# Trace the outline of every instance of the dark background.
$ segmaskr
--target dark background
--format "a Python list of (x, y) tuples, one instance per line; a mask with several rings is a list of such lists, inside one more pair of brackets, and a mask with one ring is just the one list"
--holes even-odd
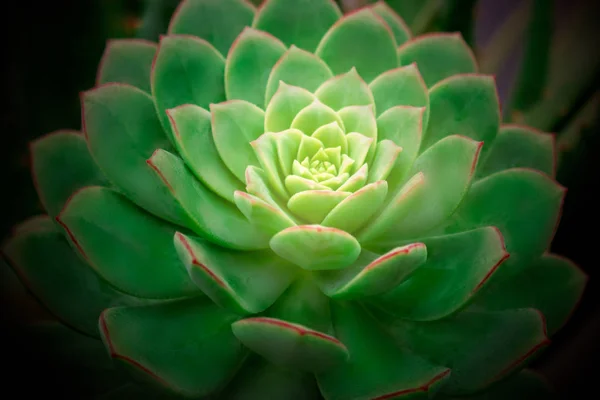
[[(40, 2), (6, 1), (4, 12), (5, 27), (3, 36), (2, 63), (1, 152), (2, 206), (0, 236), (4, 239), (14, 224), (28, 216), (42, 212), (30, 179), (27, 142), (41, 135), (62, 128), (80, 129), (78, 92), (93, 87), (96, 66), (102, 54), (106, 38), (131, 36), (135, 29), (135, 14), (140, 12), (137, 1), (97, 0), (59, 0)], [(600, 304), (598, 297), (600, 276), (597, 271), (599, 198), (600, 121), (598, 117), (582, 129), (580, 142), (566, 157), (566, 166), (559, 171), (558, 181), (569, 189), (564, 206), (562, 221), (552, 246), (552, 251), (572, 259), (591, 277), (579, 308), (566, 327), (553, 337), (553, 345), (532, 366), (542, 372), (566, 399), (587, 398), (589, 393), (594, 393), (599, 369), (600, 343)], [(2, 308), (2, 351), (5, 369), (2, 375), (4, 393), (19, 393), (18, 398), (59, 394), (67, 399), (77, 383), (57, 373), (54, 367), (17, 327), (13, 320), (21, 318), (17, 311)], [(493, 30), (520, 0), (485, 1), (478, 11), (477, 44), (486, 43)], [(515, 77), (520, 56), (518, 48), (498, 77), (500, 94), (505, 101), (510, 93), (510, 84)], [(560, 131), (593, 94), (597, 95), (600, 87), (596, 78), (581, 95), (574, 107), (557, 122), (555, 131)], [(560, 25), (563, 18), (575, 4), (583, 1), (557, 1), (556, 24)], [(599, 10), (593, 4), (589, 1), (591, 13)]]

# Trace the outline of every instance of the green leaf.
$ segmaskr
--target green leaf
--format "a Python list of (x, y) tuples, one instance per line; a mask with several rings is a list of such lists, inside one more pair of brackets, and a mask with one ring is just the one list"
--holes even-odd
[[(250, 194), (254, 195), (281, 211), (293, 220), (284, 202), (278, 197), (273, 192), (271, 184), (269, 182), (267, 174), (260, 168), (253, 166), (249, 166), (246, 171), (246, 191)], [(285, 197), (288, 197), (287, 193)]]
[(487, 282), (501, 264), (508, 256), (501, 233), (495, 227), (487, 227), (456, 234), (420, 239), (427, 248), (427, 262), (414, 272), (409, 279), (392, 290), (373, 299), (372, 303), (393, 315), (409, 320), (430, 321), (442, 318), (456, 311), (468, 303)]
[(208, 41), (225, 57), (236, 37), (240, 34), (244, 27), (251, 25), (256, 10), (249, 2), (242, 0), (186, 0), (181, 2), (172, 17), (168, 30), (169, 34), (182, 34), (193, 35)]
[(290, 366), (296, 369), (314, 372), (325, 370), (346, 361), (349, 355), (347, 350), (343, 343), (331, 336), (298, 324), (288, 322), (280, 319), (264, 317), (254, 317), (235, 322), (232, 326), (233, 332), (238, 339), (248, 347), (277, 365)]
[(356, 299), (376, 295), (388, 291), (402, 282), (424, 263), (427, 257), (427, 249), (423, 243), (415, 243), (396, 248), (382, 255), (373, 253), (363, 249), (357, 261), (349, 267), (341, 270), (329, 271), (317, 271), (314, 275), (321, 289), (329, 296), (335, 299)]
[(364, 187), (364, 186), (367, 181), (368, 173), (368, 164), (365, 164), (361, 167), (340, 186), (337, 190), (344, 191), (355, 192)]
[(166, 110), (185, 104), (194, 104), (206, 109), (211, 104), (225, 100), (224, 74), (225, 68), (225, 60), (221, 54), (205, 40), (190, 36), (183, 36), (172, 35), (162, 37), (152, 71), (152, 92), (160, 120), (171, 141), (175, 143), (174, 137)]
[(327, 190), (307, 190), (295, 194), (289, 199), (288, 206), (290, 211), (303, 220), (311, 224), (320, 224), (328, 214), (338, 205), (352, 194), (348, 192)]
[(217, 304), (243, 315), (262, 312), (272, 305), (291, 283), (297, 272), (296, 268), (270, 251), (261, 251), (247, 252), (233, 251), (214, 245), (199, 238), (195, 238), (176, 233), (174, 240), (176, 249), (192, 280)]
[(377, 181), (385, 180), (395, 166), (396, 161), (398, 157), (402, 152), (402, 148), (389, 139), (385, 139), (377, 142), (376, 150), (373, 161), (371, 163), (369, 172), (368, 183), (373, 183)]
[(183, 105), (167, 111), (174, 135), (175, 143), (179, 153), (195, 176), (204, 184), (214, 192), (230, 202), (234, 201), (234, 192), (243, 188), (242, 184), (230, 171), (223, 162), (216, 148), (212, 133), (211, 120), (211, 114), (206, 110), (195, 105)]
[(321, 40), (315, 54), (328, 64), (334, 74), (340, 74), (348, 71), (355, 66), (359, 74), (365, 81), (369, 82), (382, 73), (398, 66), (395, 40), (387, 24), (372, 10), (367, 7), (354, 13), (345, 16), (333, 26), (329, 30)]
[(108, 183), (90, 156), (85, 139), (78, 131), (57, 131), (46, 135), (32, 142), (30, 146), (33, 179), (40, 201), (50, 216), (56, 217), (72, 193), (85, 186), (96, 185), (108, 185)]
[(250, 165), (260, 166), (258, 160), (250, 143), (263, 134), (263, 128), (265, 121), (265, 114), (260, 108), (251, 103), (240, 100), (233, 100), (218, 104), (211, 104), (210, 110), (212, 115), (212, 132), (215, 145), (222, 160), (229, 169), (241, 182), (245, 182), (245, 170)]
[(324, 125), (334, 122), (336, 122), (340, 128), (344, 128), (344, 124), (338, 114), (332, 109), (318, 100), (316, 98), (312, 103), (301, 110), (295, 117), (292, 122), (291, 127), (302, 131), (305, 135), (310, 136), (319, 128)]
[(100, 85), (106, 83), (119, 83), (130, 84), (150, 94), (151, 89), (150, 80), (152, 64), (157, 50), (157, 45), (149, 41), (138, 39), (114, 39), (108, 41), (100, 62), (96, 79), (96, 85)]
[(421, 357), (399, 347), (393, 339), (381, 330), (378, 324), (359, 304), (332, 302), (332, 313), (335, 331), (340, 340), (346, 345), (351, 356), (347, 362), (329, 371), (316, 375), (323, 397), (334, 400), (349, 399), (364, 400), (377, 398), (382, 399), (404, 396), (411, 398), (422, 393), (423, 397), (432, 396), (448, 377), (449, 369), (432, 364)]
[(501, 276), (508, 277), (542, 254), (546, 250), (550, 243), (559, 220), (559, 215), (565, 193), (565, 189), (549, 177), (536, 171), (516, 168), (495, 173), (475, 183), (446, 229), (447, 232), (457, 232), (484, 226), (495, 226), (500, 229), (506, 242), (506, 247), (511, 256), (507, 263), (498, 271), (497, 280)]
[(347, 140), (345, 135), (343, 131), (338, 122), (332, 122), (322, 126), (315, 131), (312, 135), (312, 137), (318, 139), (323, 145), (325, 149), (329, 148), (334, 149), (332, 148), (340, 147), (340, 153), (347, 153)]
[(428, 90), (415, 64), (406, 66), (384, 72), (371, 82), (369, 86), (373, 94), (378, 115), (382, 114), (386, 111), (396, 106), (404, 106), (425, 107), (424, 128), (427, 124), (429, 116), (429, 95)]
[(307, 270), (339, 269), (348, 266), (356, 260), (360, 252), (360, 245), (352, 235), (339, 229), (323, 227), (318, 225), (305, 225), (288, 228), (280, 232), (271, 239), (270, 244), (272, 250), (281, 257)]
[(553, 254), (546, 254), (522, 269), (513, 277), (507, 280), (492, 280), (487, 288), (478, 294), (473, 305), (474, 309), (495, 310), (500, 310), (531, 307), (540, 310), (545, 318), (549, 334), (552, 335), (562, 327), (567, 321), (580, 300), (588, 279), (586, 274), (571, 261)]
[(385, 1), (379, 1), (370, 8), (384, 20), (391, 30), (395, 39), (396, 45), (400, 45), (407, 41), (411, 38), (411, 34), (410, 30), (402, 18), (391, 8), (387, 5)]
[(71, 248), (59, 230), (53, 225), (48, 217), (43, 217), (44, 226), (40, 225), (21, 231), (7, 241), (2, 250), (7, 257), (21, 281), (50, 312), (66, 324), (88, 335), (99, 337), (97, 323), (100, 313), (107, 307), (126, 304), (135, 304), (138, 300), (116, 290), (99, 277)]
[(389, 109), (377, 118), (377, 123), (378, 137), (381, 141), (386, 140), (390, 140), (394, 143), (402, 148), (402, 150), (395, 162), (387, 178), (389, 188), (388, 195), (393, 195), (405, 180), (418, 154), (421, 142), (424, 122), (426, 115), (426, 109), (406, 106), (396, 106)]
[(239, 209), (249, 221), (253, 225), (260, 229), (263, 234), (269, 239), (282, 230), (295, 226), (295, 223), (284, 211), (260, 198), (241, 191), (235, 191), (235, 203)]
[[(354, 173), (361, 166), (363, 161), (359, 161), (360, 157), (368, 163), (371, 161), (375, 153), (376, 145), (378, 139), (377, 130), (377, 125), (375, 115), (375, 111), (373, 106), (351, 106), (341, 109), (338, 113), (343, 122), (349, 145), (349, 156), (356, 161), (352, 170)], [(352, 156), (353, 151), (360, 153), (366, 151), (366, 156)], [(365, 143), (364, 138), (371, 139), (370, 144)], [(365, 146), (364, 149), (356, 147), (356, 145)], [(361, 135), (356, 137), (357, 133)]]
[(251, 28), (246, 27), (238, 37), (233, 45), (227, 58), (225, 70), (225, 89), (228, 100), (245, 100), (262, 108), (266, 107), (265, 97), (269, 77), (273, 68), (286, 51), (286, 47), (276, 38), (264, 32)]
[[(128, 368), (138, 379), (150, 382), (186, 397), (202, 397), (214, 393), (223, 387), (233, 376), (246, 355), (246, 351), (232, 333), (230, 326), (238, 317), (212, 303), (208, 297), (174, 301), (149, 306), (112, 308), (105, 311), (100, 318), (100, 325), (104, 341), (112, 358)], [(159, 331), (161, 340), (156, 340)]]
[(398, 49), (399, 63), (404, 66), (415, 63), (427, 86), (431, 87), (440, 81), (458, 74), (478, 73), (478, 69), (475, 57), (472, 51), (459, 33), (437, 33), (418, 37), (413, 40), (406, 43)]
[(191, 281), (182, 267), (172, 243), (175, 227), (144, 212), (118, 193), (110, 189), (98, 187), (87, 187), (76, 193), (67, 204), (57, 219), (66, 231), (74, 246), (97, 273), (120, 290), (139, 297), (156, 298), (173, 298), (197, 294), (198, 290)]
[(349, 72), (344, 73), (334, 77), (323, 83), (317, 90), (315, 94), (318, 99), (325, 104), (335, 110), (339, 110), (347, 106), (368, 105), (374, 105), (374, 99), (369, 87), (366, 83), (358, 74), (355, 67), (352, 67)]
[(315, 101), (314, 95), (305, 89), (295, 86), (288, 85), (281, 81), (279, 87), (266, 108), (264, 124), (264, 132), (279, 132), (290, 128), (293, 120), (300, 111)]
[(475, 140), (484, 142), (483, 155), (487, 152), (496, 136), (500, 122), (500, 115), (499, 102), (494, 77), (482, 75), (457, 75), (439, 82), (430, 89), (430, 115), (426, 133), (421, 148), (422, 152), (438, 141), (449, 135), (460, 134)]
[[(323, 226), (335, 228), (351, 233), (355, 232), (363, 226), (376, 213), (383, 204), (386, 197), (388, 186), (386, 181), (378, 181), (365, 186), (348, 196), (333, 208), (321, 222)], [(360, 214), (356, 212), (360, 210)]]
[(249, 223), (239, 210), (233, 205), (206, 188), (197, 180), (193, 176), (180, 158), (163, 150), (157, 150), (148, 161), (149, 164), (161, 178), (172, 194), (186, 212), (193, 223), (193, 230), (206, 239), (225, 247), (246, 250), (252, 249), (267, 248), (267, 239), (256, 227)]
[[(258, 159), (270, 188), (278, 195), (280, 199), (287, 199), (289, 196), (284, 186), (282, 179), (282, 175), (279, 164), (277, 161), (279, 157), (277, 153), (277, 139), (278, 133), (267, 132), (258, 137), (258, 138), (250, 143), (257, 159)], [(248, 178), (246, 175), (246, 183), (248, 184)]]
[(185, 226), (190, 223), (186, 216), (168, 191), (145, 162), (157, 148), (171, 149), (156, 113), (152, 97), (140, 90), (129, 85), (117, 84), (108, 84), (82, 94), (82, 110), (83, 128), (92, 157), (106, 177), (134, 202), (146, 210), (166, 220)]
[(317, 384), (313, 375), (305, 372), (299, 371), (295, 368), (285, 368), (274, 365), (266, 361), (262, 357), (254, 355), (249, 358), (244, 364), (236, 375), (233, 381), (229, 383), (225, 392), (220, 395), (224, 400), (253, 400), (276, 399), (313, 400), (321, 398)]
[(292, 45), (277, 62), (271, 71), (268, 79), (266, 91), (266, 104), (268, 104), (279, 87), (280, 81), (282, 81), (289, 85), (292, 85), (303, 88), (314, 94), (321, 84), (332, 77), (331, 71), (326, 63), (313, 54)]
[(477, 172), (477, 177), (484, 177), (500, 171), (512, 168), (531, 168), (545, 173), (553, 177), (555, 176), (556, 166), (556, 147), (554, 135), (541, 132), (529, 127), (514, 125), (502, 125), (496, 138), (486, 158)]
[(314, 52), (321, 39), (329, 29), (342, 15), (336, 4), (329, 0), (270, 0), (261, 6), (254, 20), (253, 27), (270, 33), (280, 39), (288, 46), (294, 45), (307, 51)]
[(536, 309), (517, 309), (500, 312), (463, 312), (445, 319), (423, 323), (397, 319), (386, 325), (394, 337), (416, 353), (439, 364), (447, 366), (452, 369), (449, 379), (441, 390), (445, 393), (456, 395), (470, 394), (484, 388), (519, 368), (540, 350), (550, 343), (546, 335), (543, 317)]
[(293, 163), (296, 159), (303, 135), (301, 131), (293, 129), (282, 131), (276, 138), (276, 144), (279, 162), (282, 174), (285, 178), (292, 174), (292, 167)]

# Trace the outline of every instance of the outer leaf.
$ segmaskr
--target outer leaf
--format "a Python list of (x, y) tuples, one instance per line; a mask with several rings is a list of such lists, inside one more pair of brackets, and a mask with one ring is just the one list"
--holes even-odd
[(341, 16), (341, 12), (335, 3), (329, 0), (270, 0), (262, 5), (257, 14), (253, 24), (254, 28), (269, 32), (281, 40), (288, 46), (293, 45), (313, 53), (322, 37), (328, 30)]
[(240, 213), (234, 205), (224, 200), (206, 188), (192, 176), (181, 159), (174, 155), (163, 150), (157, 150), (148, 162), (164, 182), (194, 224), (193, 228), (196, 233), (213, 242), (226, 247), (245, 250), (263, 248), (267, 247), (267, 238)]
[(169, 137), (174, 144), (175, 142), (169, 119), (166, 110), (185, 104), (194, 104), (207, 109), (210, 104), (225, 100), (224, 76), (225, 60), (221, 54), (205, 40), (190, 36), (181, 36), (173, 35), (163, 37), (161, 40), (152, 71), (152, 92), (158, 114), (164, 129), (169, 133)]
[(75, 131), (58, 131), (39, 138), (31, 144), (30, 149), (32, 160), (32, 173), (39, 198), (49, 215), (56, 217), (72, 193), (84, 186), (95, 185), (107, 185), (108, 183), (90, 156), (84, 137)]
[(171, 20), (168, 31), (171, 34), (185, 34), (197, 36), (210, 42), (221, 54), (226, 55), (235, 38), (239, 35), (243, 28), (251, 24), (255, 13), (254, 7), (246, 1), (242, 0), (185, 0), (180, 3)]
[(315, 94), (320, 101), (335, 110), (339, 110), (347, 106), (370, 105), (374, 105), (374, 98), (368, 86), (365, 82), (358, 74), (355, 67), (352, 67), (349, 72), (342, 74), (330, 79), (319, 87)]
[(246, 27), (238, 37), (232, 47), (227, 57), (225, 73), (225, 89), (228, 100), (238, 99), (247, 101), (263, 108), (266, 106), (265, 101), (266, 90), (270, 74), (275, 65), (285, 52), (287, 48), (278, 39), (264, 32)]
[(289, 285), (297, 272), (293, 266), (270, 251), (250, 252), (237, 252), (222, 248), (197, 238), (188, 237), (178, 232), (174, 239), (175, 246), (182, 261), (186, 267), (193, 281), (217, 304), (240, 314), (253, 314), (263, 311), (273, 304)]
[(212, 190), (225, 199), (233, 202), (233, 193), (243, 188), (241, 183), (224, 164), (216, 148), (212, 133), (210, 113), (203, 108), (193, 105), (184, 105), (167, 111), (174, 135), (175, 143), (179, 153), (196, 177)]
[(271, 71), (268, 80), (266, 91), (266, 104), (268, 105), (271, 99), (279, 87), (281, 80), (289, 85), (292, 85), (306, 89), (310, 92), (315, 92), (320, 85), (333, 76), (327, 64), (313, 54), (292, 45), (277, 62)]
[(221, 158), (229, 169), (241, 182), (245, 182), (245, 170), (250, 165), (260, 166), (258, 160), (250, 143), (262, 135), (265, 121), (265, 114), (261, 109), (254, 105), (245, 101), (235, 100), (211, 105), (212, 123), (212, 131), (214, 142)]
[(482, 178), (499, 171), (517, 167), (535, 169), (554, 177), (556, 169), (556, 145), (554, 135), (540, 132), (534, 129), (528, 127), (515, 125), (503, 125), (486, 158), (479, 169), (477, 175)]
[(356, 260), (360, 252), (360, 246), (353, 236), (343, 231), (333, 228), (328, 228), (317, 225), (305, 225), (292, 227), (282, 231), (273, 237), (270, 242), (271, 247), (278, 255), (303, 268), (309, 270), (337, 269), (346, 267)]
[(402, 18), (391, 8), (387, 5), (385, 1), (378, 1), (375, 5), (371, 6), (374, 12), (378, 15), (383, 18), (392, 31), (397, 45), (401, 45), (402, 44), (411, 38), (411, 34), (410, 30)]
[(424, 116), (425, 126), (429, 117), (429, 95), (428, 90), (415, 64), (406, 66), (384, 72), (371, 82), (369, 86), (373, 94), (378, 115), (382, 114), (389, 109), (396, 106), (402, 106), (425, 107), (426, 111), (426, 118)]
[(546, 335), (543, 317), (536, 309), (519, 309), (493, 313), (464, 312), (442, 320), (425, 323), (412, 322), (404, 320), (395, 320), (389, 328), (395, 337), (415, 352), (435, 362), (452, 368), (452, 373), (442, 389), (443, 393), (464, 395), (480, 390), (522, 366), (527, 360), (550, 343)]
[[(150, 306), (112, 308), (104, 311), (100, 319), (100, 325), (104, 341), (112, 358), (119, 361), (131, 370), (137, 377), (187, 397), (201, 397), (214, 393), (226, 384), (233, 376), (245, 356), (245, 350), (232, 334), (230, 325), (237, 317), (212, 303), (211, 299), (203, 298), (174, 301)], [(157, 332), (161, 337), (157, 341)]]
[(345, 73), (355, 66), (360, 76), (368, 83), (383, 72), (398, 67), (395, 41), (392, 33), (384, 20), (367, 7), (354, 13), (346, 15), (331, 28), (319, 43), (316, 54), (328, 64), (334, 74)]
[(120, 83), (129, 84), (138, 88), (148, 93), (151, 91), (150, 79), (152, 64), (157, 48), (156, 43), (138, 39), (119, 39), (108, 41), (100, 62), (96, 79), (96, 85), (100, 85), (106, 83)]
[(408, 280), (392, 290), (373, 299), (373, 303), (392, 314), (405, 319), (423, 321), (430, 321), (440, 319), (464, 306), (488, 280), (500, 265), (508, 256), (501, 234), (496, 228), (488, 227), (457, 234), (421, 239), (427, 248), (427, 262), (412, 274)]
[(552, 254), (546, 254), (518, 272), (512, 279), (492, 281), (489, 287), (482, 291), (475, 300), (473, 307), (477, 309), (496, 310), (531, 307), (540, 310), (544, 315), (550, 336), (561, 328), (567, 321), (580, 300), (587, 281), (587, 275), (569, 260)]
[(325, 397), (332, 400), (350, 399), (363, 400), (376, 398), (383, 399), (403, 396), (425, 398), (430, 394), (435, 393), (450, 371), (443, 367), (434, 365), (416, 355), (398, 347), (395, 341), (383, 332), (375, 320), (356, 304), (335, 302), (331, 304), (335, 331), (340, 339), (348, 348), (351, 357), (349, 361), (325, 373), (317, 375), (320, 389)]
[(100, 313), (107, 307), (124, 304), (135, 304), (137, 300), (118, 291), (101, 279), (73, 251), (59, 230), (45, 217), (45, 227), (40, 226), (22, 231), (14, 236), (4, 245), (2, 250), (6, 255), (21, 281), (51, 313), (68, 325), (88, 335), (99, 336), (97, 322)]
[(493, 77), (481, 75), (458, 75), (439, 82), (430, 89), (430, 115), (426, 133), (421, 148), (421, 152), (425, 150), (438, 141), (449, 135), (458, 134), (466, 136), (478, 141), (483, 141), (485, 145), (482, 154), (487, 152), (496, 136), (500, 121), (499, 101)]
[(409, 65), (415, 62), (428, 88), (434, 85), (438, 82), (457, 74), (476, 73), (478, 69), (475, 57), (472, 51), (459, 33), (441, 34), (437, 34), (422, 35), (406, 43), (398, 49), (399, 61), (400, 65)]
[(70, 200), (57, 218), (58, 222), (64, 227), (73, 244), (96, 272), (119, 289), (140, 297), (157, 298), (172, 298), (193, 295), (199, 292), (180, 265), (179, 259), (171, 242), (175, 227), (144, 212), (115, 191), (99, 187), (88, 187), (77, 192)]
[(82, 95), (82, 109), (83, 129), (93, 158), (107, 178), (139, 206), (164, 219), (185, 226), (190, 222), (167, 190), (146, 163), (146, 159), (158, 148), (171, 149), (170, 144), (165, 135), (155, 110), (152, 98), (141, 90), (127, 85), (112, 84), (99, 87)]

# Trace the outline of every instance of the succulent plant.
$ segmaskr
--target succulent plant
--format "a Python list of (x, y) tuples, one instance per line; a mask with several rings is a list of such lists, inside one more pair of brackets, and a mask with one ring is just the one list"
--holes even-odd
[(33, 177), (47, 214), (21, 223), (3, 250), (21, 279), (60, 321), (81, 333), (101, 338), (110, 356), (139, 382), (150, 383), (178, 396), (257, 399), (332, 399), (445, 398), (475, 394), (508, 377), (531, 384), (530, 373), (515, 374), (548, 345), (550, 336), (565, 323), (584, 289), (586, 278), (573, 263), (547, 251), (557, 225), (565, 189), (555, 182), (554, 136), (521, 125), (502, 125), (494, 77), (480, 74), (472, 52), (458, 33), (412, 36), (400, 17), (382, 1), (343, 16), (335, 2), (327, 0), (267, 0), (257, 9), (243, 0), (186, 0), (181, 3), (160, 43), (122, 39), (109, 42), (98, 70), (97, 87), (82, 94), (82, 132), (54, 132), (32, 143)]

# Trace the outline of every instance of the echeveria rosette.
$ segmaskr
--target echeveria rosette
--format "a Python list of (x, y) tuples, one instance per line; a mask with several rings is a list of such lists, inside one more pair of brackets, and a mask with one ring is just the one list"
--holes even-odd
[[(4, 249), (25, 283), (62, 322), (86, 334), (102, 338), (111, 356), (139, 378), (186, 397), (273, 398), (377, 399), (463, 396), (476, 393), (517, 371), (549, 343), (548, 337), (565, 323), (584, 289), (586, 277), (569, 261), (547, 252), (566, 191), (554, 181), (554, 137), (523, 126), (502, 125), (494, 78), (479, 74), (474, 56), (458, 34), (438, 34), (412, 38), (402, 19), (382, 2), (344, 16), (332, 0), (268, 0), (258, 9), (241, 0), (183, 0), (160, 44), (134, 40), (111, 40), (100, 64), (97, 87), (82, 94), (83, 135), (68, 130), (50, 134), (32, 144), (33, 170), (39, 195), (49, 215), (25, 222)], [(532, 382), (526, 372), (510, 382)]]

